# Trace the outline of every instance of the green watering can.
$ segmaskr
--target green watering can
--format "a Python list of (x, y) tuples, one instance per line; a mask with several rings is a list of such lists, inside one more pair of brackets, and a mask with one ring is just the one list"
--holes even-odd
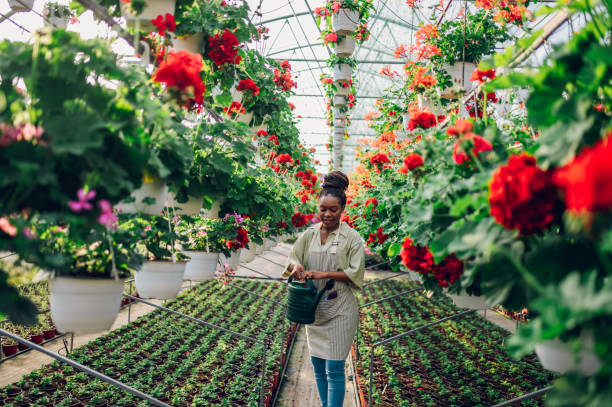
[(334, 280), (328, 280), (324, 288), (317, 292), (312, 280), (308, 279), (304, 282), (294, 282), (291, 275), (288, 280), (287, 318), (289, 321), (304, 324), (312, 324), (315, 320), (315, 311), (325, 291), (331, 289), (334, 284)]

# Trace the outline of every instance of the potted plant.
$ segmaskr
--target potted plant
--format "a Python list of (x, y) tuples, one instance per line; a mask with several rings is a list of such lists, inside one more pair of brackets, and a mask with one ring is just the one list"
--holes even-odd
[(121, 1), (121, 12), (127, 23), (128, 27), (135, 27), (150, 30), (155, 26), (151, 22), (160, 15), (164, 16), (168, 14), (174, 15), (176, 0), (131, 0), (128, 2)]
[(16, 354), (18, 351), (18, 343), (14, 340), (10, 338), (3, 337), (2, 340), (2, 351), (4, 356), (10, 356)]
[(240, 260), (240, 252), (249, 242), (248, 232), (242, 225), (244, 221), (244, 217), (234, 212), (233, 214), (226, 214), (222, 220), (222, 221), (226, 226), (226, 236), (224, 244), (225, 244), (226, 248), (230, 250), (230, 253), (224, 253), (221, 257), (221, 262), (231, 267), (234, 271), (239, 268)]
[(65, 5), (61, 4), (57, 2), (47, 2), (43, 10), (42, 14), (47, 17), (47, 19), (52, 26), (60, 28), (66, 28), (67, 25), (72, 13), (69, 7)]
[(8, 3), (11, 10), (15, 12), (29, 11), (33, 8), (34, 2), (34, 0), (8, 0)]
[(341, 57), (334, 54), (327, 61), (328, 66), (333, 69), (333, 77), (335, 82), (350, 82), (352, 75), (352, 71), (356, 65), (356, 61), (352, 58), (348, 57)]
[(141, 187), (133, 191), (130, 197), (115, 205), (119, 211), (125, 213), (141, 213), (151, 215), (160, 215), (168, 198), (168, 187), (163, 179), (146, 173)]

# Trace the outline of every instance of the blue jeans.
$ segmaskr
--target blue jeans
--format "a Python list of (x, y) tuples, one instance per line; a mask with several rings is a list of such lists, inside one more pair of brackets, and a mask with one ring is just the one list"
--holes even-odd
[(311, 356), (318, 392), (322, 403), (322, 407), (342, 407), (345, 393), (345, 382), (344, 367), (345, 361), (323, 359)]

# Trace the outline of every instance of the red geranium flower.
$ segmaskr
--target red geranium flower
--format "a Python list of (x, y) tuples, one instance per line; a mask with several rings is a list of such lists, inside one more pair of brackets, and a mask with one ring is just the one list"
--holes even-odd
[(307, 225), (308, 223), (308, 219), (306, 215), (302, 213), (298, 212), (292, 216), (291, 221), (295, 228), (300, 228)]
[(236, 90), (241, 91), (249, 90), (252, 94), (254, 96), (259, 95), (260, 91), (257, 85), (253, 80), (249, 79), (243, 79), (245, 80), (241, 80), (236, 88)]
[(489, 199), (491, 215), (506, 228), (519, 230), (520, 234), (527, 235), (545, 229), (557, 218), (557, 193), (551, 178), (551, 174), (537, 167), (535, 158), (525, 153), (510, 157), (507, 165), (500, 166), (494, 173), (489, 183)]
[(398, 171), (402, 173), (407, 174), (407, 172), (412, 170), (415, 168), (424, 166), (424, 162), (422, 157), (419, 154), (415, 153), (411, 153), (405, 157), (403, 167), (398, 170)]
[(158, 29), (158, 33), (160, 36), (164, 36), (166, 31), (170, 32), (174, 32), (176, 28), (176, 24), (174, 16), (172, 14), (166, 13), (165, 18), (161, 14), (157, 16), (154, 20), (151, 20), (152, 24)]
[(411, 116), (407, 126), (408, 130), (412, 131), (418, 127), (424, 129), (436, 126), (438, 122), (444, 121), (445, 117), (441, 116), (436, 117), (433, 113), (426, 111), (419, 111)]
[(228, 116), (232, 117), (234, 115), (240, 114), (244, 114), (246, 110), (245, 109), (242, 105), (241, 103), (234, 101), (229, 107), (225, 107), (224, 110)]
[(455, 254), (452, 254), (445, 257), (439, 264), (434, 267), (433, 275), (438, 281), (438, 286), (446, 287), (455, 283), (460, 277), (463, 273), (464, 269), (464, 263), (457, 258)]
[(473, 125), (470, 121), (462, 119), (458, 119), (454, 126), (449, 127), (447, 130), (447, 134), (452, 136), (456, 136), (464, 134), (473, 130), (474, 126)]
[(472, 152), (477, 158), (479, 153), (492, 150), (492, 146), (490, 142), (484, 138), (473, 133), (466, 133), (462, 138), (455, 142), (452, 156), (454, 161), (458, 164), (463, 164), (463, 163), (471, 161), (472, 157), (466, 152), (463, 146), (465, 143), (470, 142), (473, 144)]
[(285, 164), (292, 163), (293, 161), (292, 157), (288, 154), (280, 154), (276, 159), (277, 163), (280, 164)]
[(152, 79), (156, 82), (165, 84), (167, 88), (175, 90), (183, 94), (187, 94), (187, 97), (181, 96), (181, 99), (186, 99), (185, 106), (189, 107), (194, 103), (199, 104), (203, 104), (203, 94), (206, 89), (199, 72), (202, 70), (202, 58), (200, 54), (194, 54), (183, 50), (177, 52), (171, 51), (167, 59), (161, 62)]
[(477, 81), (481, 83), (484, 83), (487, 79), (491, 79), (495, 78), (497, 72), (493, 69), (486, 70), (482, 70), (476, 69), (472, 74), (470, 80), (473, 81)]
[(235, 35), (229, 30), (225, 29), (222, 33), (219, 33), (212, 37), (209, 37), (209, 49), (208, 56), (214, 61), (217, 66), (220, 66), (226, 63), (231, 64), (239, 64), (242, 57), (238, 55), (239, 43)]
[(434, 265), (433, 255), (427, 247), (413, 245), (413, 241), (408, 237), (406, 237), (402, 245), (402, 249), (400, 255), (405, 266), (411, 270), (423, 274), (428, 274)]
[(370, 158), (370, 163), (373, 165), (378, 166), (389, 162), (390, 161), (386, 154), (382, 153), (378, 153), (376, 154)]

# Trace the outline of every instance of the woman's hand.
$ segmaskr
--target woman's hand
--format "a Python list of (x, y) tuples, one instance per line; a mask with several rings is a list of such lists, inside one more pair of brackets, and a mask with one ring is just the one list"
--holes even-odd
[(307, 277), (304, 276), (305, 271), (303, 265), (299, 264), (293, 264), (293, 266), (291, 270), (291, 277), (298, 280), (303, 280)]
[(305, 278), (312, 279), (322, 279), (327, 278), (325, 272), (319, 271), (309, 270), (305, 270), (304, 273)]

